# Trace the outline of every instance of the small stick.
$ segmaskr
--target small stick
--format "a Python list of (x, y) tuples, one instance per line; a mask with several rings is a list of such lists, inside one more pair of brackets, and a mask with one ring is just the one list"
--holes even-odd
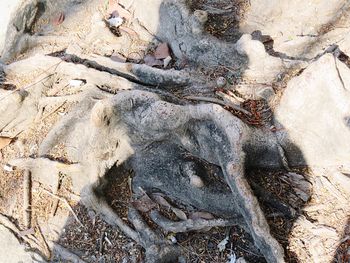
[[(31, 246), (34, 247), (38, 247), (38, 241), (37, 241), (34, 236), (33, 239), (26, 236), (21, 235), (21, 230), (12, 222), (4, 215), (2, 214), (0, 214), (0, 224), (4, 226), (12, 231), (19, 236), (26, 242)], [(34, 239), (36, 240), (33, 240)]]
[(107, 234), (105, 234), (104, 239), (109, 245), (110, 246), (112, 247), (112, 243), (111, 242), (107, 236)]
[(233, 97), (229, 95), (219, 91), (220, 92), (216, 92), (216, 94), (220, 97), (226, 102), (230, 102), (237, 105), (238, 104), (241, 102), (237, 100), (236, 97)]
[(66, 101), (65, 101), (62, 103), (57, 107), (46, 115), (42, 117), (41, 121), (45, 120), (47, 118), (55, 113), (66, 104)]
[(99, 247), (99, 254), (102, 255), (103, 251), (103, 242), (105, 234), (105, 233), (106, 232), (102, 231), (100, 236)]
[(27, 169), (25, 169), (23, 175), (23, 212), (24, 224), (26, 229), (29, 229), (31, 226), (31, 172)]
[(59, 201), (59, 199), (55, 199), (53, 202), (50, 215), (52, 216), (50, 217), (54, 217), (56, 213), (58, 207)]
[(232, 9), (220, 9), (207, 5), (202, 5), (205, 7), (205, 11), (206, 11), (211, 14), (221, 15), (224, 14), (231, 13), (232, 11)]
[[(53, 202), (53, 204), (51, 210), (51, 216), (54, 217), (56, 213), (58, 207), (59, 201), (60, 200), (56, 198)], [(56, 196), (60, 187), (60, 179), (58, 179), (58, 181), (56, 185), (55, 186), (53, 195), (54, 193)]]
[(278, 143), (277, 146), (278, 152), (280, 156), (282, 164), (286, 171), (291, 171), (291, 170), (289, 166), (288, 160), (286, 156), (285, 152), (282, 146)]
[(221, 100), (214, 98), (209, 97), (193, 96), (187, 96), (186, 99), (191, 100), (202, 101), (209, 102), (224, 106), (227, 106), (243, 113), (249, 116), (251, 116), (251, 113), (246, 110), (242, 108), (241, 107), (229, 102), (225, 102)]
[(244, 102), (246, 100), (242, 98), (235, 95), (233, 91), (229, 90), (227, 90), (228, 95), (231, 97), (232, 97), (240, 103)]
[[(42, 81), (48, 78), (49, 78), (54, 75), (53, 73), (46, 76), (47, 77), (42, 78), (39, 80), (29, 85), (22, 88), (24, 90), (29, 88), (35, 85), (40, 83)], [(14, 90), (10, 92), (5, 94), (4, 96), (0, 97), (0, 101), (4, 99), (17, 91), (19, 90), (17, 89), (15, 90)], [(59, 63), (57, 63), (57, 66), (61, 63), (60, 61)], [(42, 72), (39, 76), (43, 74)], [(51, 67), (56, 66), (56, 65), (55, 65), (54, 65)]]
[(84, 227), (84, 226), (77, 216), (76, 214), (66, 199), (57, 195), (53, 194), (47, 190), (46, 189), (42, 189), (44, 192), (55, 198), (56, 198), (61, 201), (65, 203), (67, 207), (72, 213), (75, 219), (80, 225), (80, 226)]
[(39, 235), (42, 240), (43, 245), (44, 243), (44, 247), (46, 254), (47, 258), (51, 258), (51, 252), (47, 242), (44, 236), (38, 223), (37, 218), (35, 218), (35, 224), (38, 231)]

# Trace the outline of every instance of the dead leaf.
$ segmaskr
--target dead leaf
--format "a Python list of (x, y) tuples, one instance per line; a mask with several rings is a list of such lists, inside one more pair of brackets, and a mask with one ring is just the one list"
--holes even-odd
[(126, 62), (126, 58), (123, 56), (117, 53), (115, 53), (110, 57), (111, 59), (112, 60), (116, 62), (126, 63), (124, 62)]
[(25, 230), (19, 232), (19, 236), (22, 237), (35, 234), (35, 230), (32, 226), (32, 228)]
[(211, 213), (207, 212), (194, 212), (190, 214), (189, 218), (194, 220), (199, 219), (204, 219), (209, 220), (214, 219), (214, 217)]
[(154, 201), (158, 203), (158, 204), (171, 209), (176, 216), (180, 219), (182, 220), (186, 220), (188, 219), (185, 213), (181, 210), (172, 206), (161, 194), (155, 193), (157, 194), (152, 194), (152, 197)]
[(149, 211), (157, 206), (148, 196), (147, 194), (144, 194), (142, 197), (132, 202), (132, 205), (138, 210), (142, 212), (149, 212)]
[(152, 197), (154, 201), (158, 203), (158, 204), (168, 208), (171, 207), (172, 207), (164, 197), (159, 194), (152, 194)]
[(155, 66), (162, 66), (163, 64), (163, 62), (161, 60), (157, 59), (152, 55), (146, 55), (144, 58), (144, 60), (145, 64), (152, 67)]
[(170, 51), (169, 47), (167, 43), (162, 43), (158, 45), (155, 51), (154, 55), (156, 59), (164, 59), (168, 57), (169, 55), (170, 57)]
[(109, 2), (108, 11), (107, 9), (108, 14), (111, 14), (111, 16), (118, 14), (118, 16), (123, 18), (129, 21), (131, 20), (132, 16), (132, 14), (116, 1), (114, 0), (110, 0)]
[(169, 56), (165, 58), (163, 62), (164, 63), (163, 66), (165, 68), (168, 66), (172, 59), (171, 56)]
[(120, 30), (125, 32), (133, 38), (139, 38), (139, 35), (133, 30), (127, 27), (121, 26), (119, 28)]
[(118, 17), (120, 16), (118, 11), (116, 10), (111, 13), (111, 17), (115, 17), (113, 18)]
[(174, 213), (179, 219), (183, 220), (187, 220), (187, 217), (185, 213), (181, 210), (177, 208), (171, 207), (173, 208), (171, 208)]
[(4, 148), (10, 144), (12, 142), (13, 138), (5, 137), (1, 137), (0, 135), (0, 150)]
[(128, 54), (127, 59), (128, 62), (132, 62), (137, 63), (141, 62), (143, 57), (144, 57), (144, 54), (142, 53), (136, 52), (132, 52)]
[(65, 14), (62, 12), (58, 13), (52, 20), (52, 24), (56, 26), (60, 25), (61, 24), (62, 24), (65, 19)]
[(219, 251), (221, 252), (225, 250), (226, 248), (227, 243), (228, 245), (229, 237), (227, 237), (229, 236), (225, 237), (226, 238), (222, 240), (217, 246)]

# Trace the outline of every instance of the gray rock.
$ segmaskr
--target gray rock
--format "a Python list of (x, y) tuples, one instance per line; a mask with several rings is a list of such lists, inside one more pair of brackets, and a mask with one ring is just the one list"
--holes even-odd
[(252, 0), (250, 8), (245, 15), (245, 19), (240, 25), (241, 32), (252, 34), (253, 31), (260, 30), (262, 34), (271, 36), (274, 41), (274, 49), (279, 52), (285, 53), (290, 56), (307, 56), (310, 52), (310, 48), (320, 40), (319, 35), (319, 31), (323, 25), (331, 24), (336, 21), (343, 13), (347, 12), (350, 3), (345, 0), (334, 0), (331, 5), (326, 1), (316, 1), (311, 4), (307, 1), (299, 0), (292, 1), (286, 0)]
[(222, 88), (226, 86), (227, 82), (227, 80), (223, 77), (219, 77), (216, 79), (216, 83), (217, 87)]
[[(275, 115), (276, 120), (285, 127), (284, 133), (288, 133), (290, 141), (296, 145), (301, 151), (308, 165), (341, 165), (348, 162), (350, 153), (350, 130), (345, 121), (350, 114), (350, 70), (345, 64), (334, 58), (332, 54), (327, 54), (312, 64), (299, 76), (290, 81), (277, 109)], [(286, 142), (282, 139), (282, 146)]]
[(247, 263), (247, 261), (242, 257), (241, 257), (237, 259), (236, 262), (237, 263)]
[(243, 75), (247, 79), (256, 81), (258, 83), (264, 83), (273, 81), (280, 73), (284, 66), (281, 59), (277, 57), (270, 56), (265, 50), (264, 44), (256, 40), (252, 40), (252, 36), (248, 34), (244, 34), (236, 43), (236, 48), (239, 54), (244, 55), (248, 57), (248, 66)]
[(0, 53), (1, 55), (5, 42), (5, 38), (7, 30), (7, 27), (10, 21), (11, 17), (15, 11), (21, 0), (14, 0), (12, 1), (1, 1), (0, 4)]
[(35, 255), (31, 252), (27, 252), (24, 245), (20, 243), (16, 237), (10, 230), (5, 227), (1, 225), (0, 226), (0, 262), (7, 263), (16, 263), (21, 262), (28, 263), (35, 262), (32, 256), (36, 256), (36, 259), (39, 259), (43, 261), (43, 259), (39, 257), (39, 256), (35, 254)]

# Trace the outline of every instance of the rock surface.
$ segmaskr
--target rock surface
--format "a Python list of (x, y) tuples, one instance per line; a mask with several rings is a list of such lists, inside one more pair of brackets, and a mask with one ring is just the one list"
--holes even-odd
[(3, 48), (5, 44), (6, 34), (8, 27), (8, 25), (12, 16), (16, 10), (18, 6), (22, 0), (15, 0), (11, 1), (1, 1), (0, 4), (0, 55), (2, 52)]
[(34, 259), (32, 258), (32, 254), (26, 251), (24, 246), (20, 243), (13, 233), (5, 227), (0, 224), (0, 262), (7, 263), (20, 263), (18, 262), (29, 263), (34, 262)]
[(290, 81), (282, 97), (279, 105), (276, 111), (276, 119), (286, 130), (292, 142), (300, 148), (308, 165), (313, 165), (334, 166), (349, 163), (348, 157), (350, 153), (350, 126), (349, 122), (350, 116), (350, 69), (343, 63), (328, 53), (312, 64), (299, 76)]
[(256, 30), (260, 30), (262, 34), (271, 36), (274, 40), (274, 49), (279, 52), (284, 53), (290, 56), (310, 56), (310, 46), (315, 45), (320, 39), (324, 33), (332, 23), (336, 22), (342, 15), (348, 13), (349, 2), (345, 0), (334, 0), (331, 5), (328, 0), (312, 1), (307, 1), (299, 0), (295, 1), (283, 0), (276, 0), (272, 1), (268, 0), (252, 0), (251, 6), (246, 15), (246, 19), (241, 23), (240, 28), (242, 32), (251, 33)]

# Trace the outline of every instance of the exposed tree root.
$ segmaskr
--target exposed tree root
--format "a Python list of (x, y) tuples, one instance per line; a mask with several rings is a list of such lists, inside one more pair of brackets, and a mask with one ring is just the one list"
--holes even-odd
[[(256, 246), (269, 263), (284, 262), (284, 250), (272, 235), (259, 203), (245, 177), (245, 166), (284, 167), (288, 170), (293, 165), (306, 164), (282, 127), (277, 133), (268, 127), (252, 128), (226, 110), (227, 106), (248, 116), (253, 114), (241, 106), (242, 98), (236, 97), (230, 99), (226, 93), (218, 93), (223, 100), (203, 96), (214, 96), (215, 81), (207, 81), (205, 76), (190, 70), (163, 70), (140, 64), (114, 62), (107, 56), (81, 52), (72, 47), (80, 41), (72, 37), (73, 45), (68, 45), (69, 37), (59, 37), (58, 41), (67, 48), (64, 52), (33, 56), (2, 67), (8, 81), (32, 76), (37, 81), (16, 91), (0, 90), (0, 135), (13, 137), (44, 120), (64, 104), (69, 104), (70, 110), (64, 117), (56, 116), (58, 120), (40, 143), (36, 157), (11, 160), (9, 164), (16, 168), (31, 172), (33, 178), (57, 191), (59, 173), (71, 175), (74, 191), (81, 193), (82, 201), (85, 206), (98, 212), (104, 220), (141, 245), (146, 251), (146, 262), (172, 262), (181, 261), (182, 250), (149, 226), (142, 215), (131, 205), (128, 210), (129, 225), (112, 209), (106, 198), (107, 173), (114, 167), (126, 166), (135, 172), (131, 185), (134, 199), (144, 191), (150, 194), (161, 193), (175, 204), (181, 204), (188, 211), (206, 211), (220, 219), (189, 219), (177, 221), (172, 221), (155, 210), (150, 213), (150, 218), (165, 232), (175, 232), (202, 231), (208, 228), (239, 225), (251, 236)], [(155, 33), (160, 41), (169, 43), (177, 68), (183, 65), (202, 66), (209, 70), (220, 66), (228, 68), (238, 75), (242, 73), (251, 82), (272, 83), (287, 68), (304, 66), (300, 61), (284, 61), (279, 57), (273, 57), (266, 53), (264, 45), (246, 34), (236, 43), (226, 43), (206, 34), (203, 29), (208, 19), (208, 12), (201, 10), (190, 11), (185, 0), (167, 0), (158, 4), (161, 28), (146, 33), (148, 38)], [(51, 36), (42, 37), (28, 35), (26, 27), (32, 28), (38, 7), (32, 4), (27, 11), (26, 25), (19, 25), (18, 30), (13, 32), (17, 50), (13, 50), (13, 55), (40, 42), (51, 42)], [(252, 183), (252, 187), (262, 202), (273, 207), (287, 217), (294, 218), (298, 212), (269, 195), (259, 185)], [(344, 194), (322, 176), (318, 182), (345, 204)], [(301, 221), (313, 234), (326, 233), (331, 237), (337, 236), (331, 229), (311, 227), (307, 219)], [(98, 33), (98, 21), (92, 20), (91, 32), (81, 45), (87, 48)], [(78, 262), (84, 262), (60, 246), (52, 244), (63, 257)], [(53, 155), (58, 144), (63, 148), (61, 157)], [(334, 179), (340, 184), (348, 180), (336, 173)], [(70, 160), (65, 163), (48, 158), (48, 156)], [(255, 98), (253, 88), (247, 84), (248, 94)], [(217, 14), (225, 11), (210, 8), (209, 12)], [(113, 35), (104, 27), (104, 34), (113, 39)], [(132, 1), (130, 7), (140, 12)], [(207, 103), (190, 104), (188, 100)], [(6, 223), (10, 229), (15, 229), (13, 224)], [(7, 53), (6, 61), (12, 57)], [(1, 215), (0, 221), (7, 221)]]
[(286, 217), (290, 218), (294, 218), (296, 215), (296, 210), (291, 207), (278, 200), (269, 193), (264, 189), (257, 184), (256, 183), (252, 183), (252, 187), (255, 192), (255, 193), (263, 203), (268, 204), (269, 206), (274, 208), (280, 212)]
[[(231, 216), (235, 213), (242, 214), (246, 225), (255, 240), (256, 244), (271, 262), (283, 257), (281, 249), (268, 232), (268, 227), (256, 200), (243, 176), (243, 159), (240, 152), (242, 140), (246, 135), (247, 127), (220, 107), (208, 105), (191, 106), (191, 105), (180, 106), (163, 101), (154, 94), (142, 91), (125, 91), (104, 100), (94, 100), (88, 92), (86, 98), (79, 103), (72, 112), (54, 127), (43, 142), (40, 148), (41, 155), (46, 154), (58, 143), (63, 141), (71, 147), (66, 149), (73, 160), (80, 164), (65, 164), (49, 160), (44, 158), (15, 160), (9, 164), (25, 169), (31, 170), (33, 176), (49, 185), (58, 181), (57, 177), (59, 172), (71, 174), (75, 189), (85, 189), (82, 194), (84, 203), (102, 213), (106, 221), (121, 228), (124, 232), (135, 240), (141, 241), (139, 235), (122, 221), (103, 200), (96, 198), (93, 189), (85, 185), (98, 183), (108, 170), (116, 163), (121, 164), (135, 152), (139, 152), (146, 149), (145, 153), (153, 150), (148, 147), (148, 151), (144, 146), (155, 141), (165, 141), (168, 136), (177, 138), (178, 144), (186, 149), (190, 153), (222, 167), (223, 176), (231, 189), (233, 208)], [(149, 259), (154, 258), (155, 254), (160, 248), (150, 244), (150, 239), (144, 243)], [(78, 127), (92, 127), (89, 134), (79, 132)], [(212, 140), (207, 139), (211, 132), (215, 133), (215, 147)], [(136, 155), (136, 163), (143, 164), (142, 155)], [(141, 224), (135, 214), (135, 224), (139, 224), (139, 228), (135, 226), (137, 231), (141, 230)], [(48, 178), (45, 173), (49, 169), (56, 178)], [(193, 133), (192, 129), (203, 130), (199, 135)], [(228, 149), (221, 148), (222, 143), (230, 145)], [(169, 247), (167, 255), (174, 253), (174, 249)], [(163, 151), (160, 147), (157, 153), (159, 162), (159, 155)], [(168, 245), (162, 243), (161, 247), (165, 249)], [(86, 116), (87, 111), (91, 111), (91, 116)], [(200, 196), (195, 196), (194, 200), (198, 200)], [(150, 172), (156, 167), (149, 167)], [(147, 234), (152, 236), (150, 232), (145, 230)]]
[(180, 249), (169, 241), (165, 240), (166, 239), (161, 238), (152, 231), (145, 223), (136, 209), (132, 207), (129, 207), (129, 211), (128, 215), (129, 221), (131, 221), (135, 228), (140, 234), (141, 243), (146, 250), (146, 260), (149, 262), (174, 262), (179, 261), (180, 253)]
[(146, 251), (146, 262), (177, 262), (179, 257), (181, 256), (180, 249), (169, 241), (164, 239), (157, 235), (155, 233), (150, 227), (149, 228), (135, 208), (129, 206), (128, 214), (128, 218), (136, 230), (131, 228), (125, 223), (120, 218), (107, 203), (103, 198), (98, 196), (93, 188), (87, 187), (82, 194), (83, 203), (88, 207), (92, 208), (101, 215), (104, 220), (113, 226), (118, 227), (126, 235), (144, 247)]
[(188, 72), (173, 70), (163, 70), (151, 67), (143, 64), (139, 64), (115, 62), (108, 58), (96, 55), (90, 56), (85, 56), (80, 54), (77, 56), (74, 54), (65, 54), (62, 59), (68, 62), (78, 63), (86, 66), (92, 68), (125, 78), (132, 82), (146, 86), (159, 87), (162, 89), (169, 88), (176, 88), (188, 86), (194, 83), (200, 83), (200, 80), (192, 78)]
[(241, 219), (214, 219), (210, 220), (202, 219), (198, 219), (194, 220), (190, 219), (186, 221), (174, 222), (168, 219), (163, 216), (157, 211), (151, 211), (150, 215), (152, 219), (157, 225), (161, 226), (164, 231), (168, 232), (172, 232), (177, 233), (182, 232), (195, 231), (207, 229), (213, 227), (219, 227), (237, 225), (242, 225)]
[(211, 102), (217, 104), (224, 106), (227, 106), (235, 110), (237, 110), (249, 116), (251, 116), (251, 113), (246, 110), (245, 110), (239, 106), (229, 102), (222, 101), (218, 99), (206, 97), (190, 96), (187, 97), (187, 99), (197, 101)]

